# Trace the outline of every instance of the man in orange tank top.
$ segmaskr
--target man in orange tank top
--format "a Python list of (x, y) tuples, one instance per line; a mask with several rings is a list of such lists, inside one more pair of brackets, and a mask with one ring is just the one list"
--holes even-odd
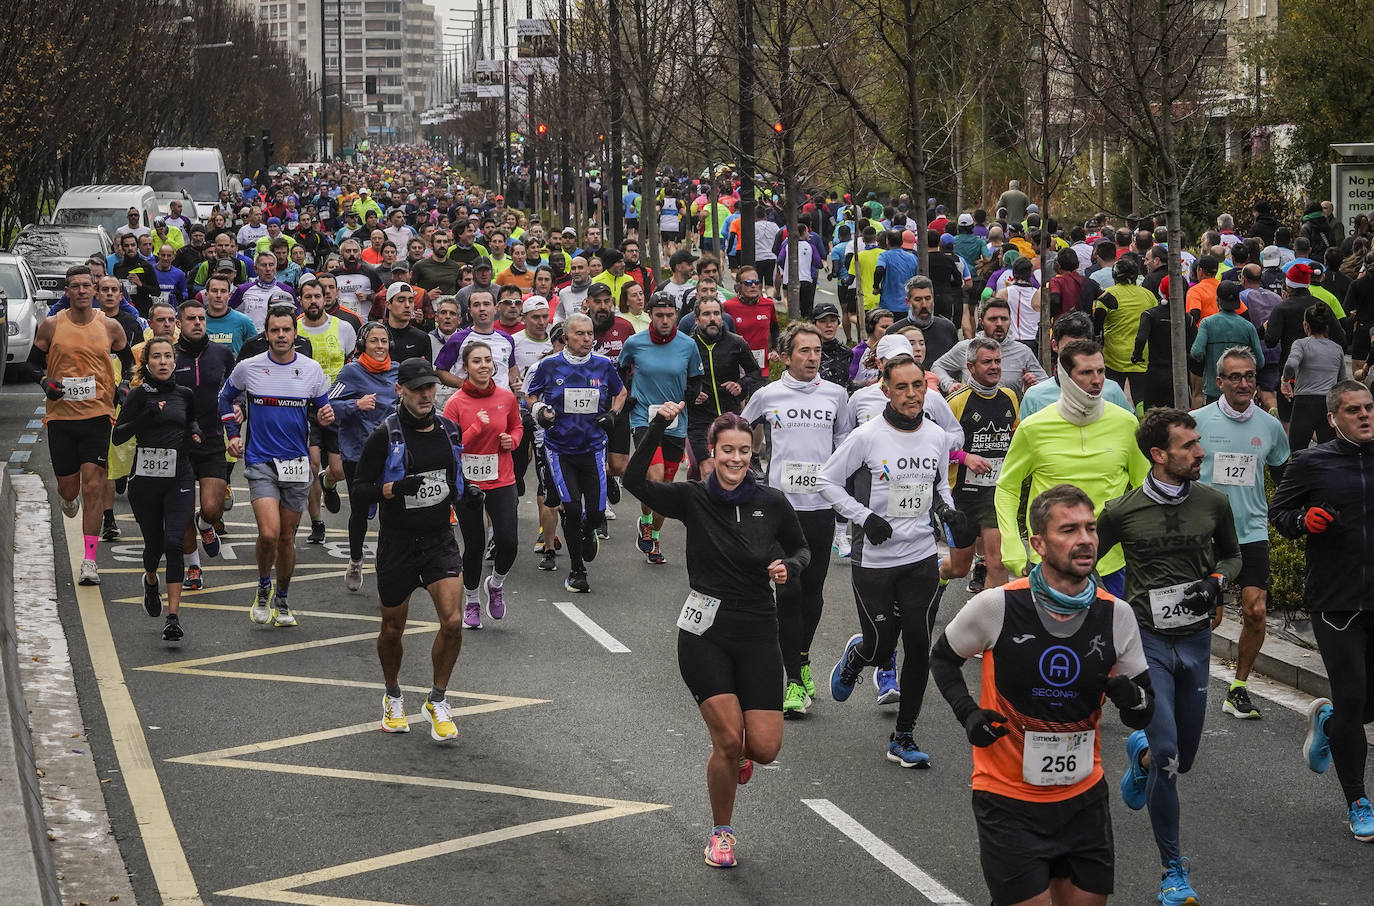
[(93, 308), (95, 282), (88, 267), (81, 265), (67, 270), (66, 291), (71, 307), (46, 319), (37, 330), (29, 361), (47, 398), (45, 419), (50, 453), (65, 516), (73, 519), (81, 508), (84, 548), (78, 583), (84, 585), (100, 584), (96, 561), (109, 448), (117, 388), (111, 355), (118, 354), (127, 377), (134, 365), (124, 328)]

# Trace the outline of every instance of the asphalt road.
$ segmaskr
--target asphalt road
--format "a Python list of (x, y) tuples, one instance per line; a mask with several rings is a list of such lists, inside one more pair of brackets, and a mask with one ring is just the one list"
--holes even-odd
[[(877, 707), (869, 680), (843, 705), (822, 696), (806, 719), (787, 723), (781, 757), (741, 790), (735, 818), (740, 866), (728, 873), (703, 866), (700, 853), (711, 824), (704, 783), (707, 735), (675, 666), (674, 618), (686, 591), (679, 526), (664, 530), (665, 567), (648, 566), (632, 545), (634, 502), (627, 495), (601, 556), (591, 567), (592, 595), (564, 592), (563, 574), (535, 571), (532, 503), (521, 507), (521, 555), (507, 585), (508, 617), (467, 634), (452, 687), (461, 739), (435, 744), (415, 716), (408, 737), (380, 733), (375, 584), (369, 570), (360, 595), (343, 589), (343, 516), (330, 517), (330, 546), (298, 545), (301, 560), (291, 597), (303, 624), (292, 631), (255, 627), (245, 618), (253, 580), (250, 514), (242, 487), (227, 518), (232, 557), (207, 562), (207, 588), (185, 599), (185, 644), (170, 649), (139, 604), (138, 533), (123, 499), (116, 504), (125, 537), (101, 549), (102, 595), (76, 602), (61, 516), (55, 519), (59, 607), (70, 640), (80, 698), (112, 818), (140, 903), (685, 903), (986, 902), (969, 799), (970, 747), (933, 687), (915, 735), (934, 760), (930, 771), (903, 770), (883, 758), (896, 706)], [(1294, 709), (1262, 698), (1262, 722), (1239, 722), (1220, 713), (1224, 684), (1213, 679), (1209, 722), (1198, 764), (1182, 782), (1184, 847), (1204, 903), (1366, 904), (1368, 852), (1347, 832), (1335, 777), (1311, 775), (1298, 755), (1306, 723)], [(1147, 816), (1129, 811), (1113, 795), (1118, 903), (1153, 903), (1159, 871)], [(41, 397), (29, 387), (8, 384), (0, 398), (0, 450), (33, 453), (15, 466), (42, 475), (57, 501), (42, 432), (27, 428)], [(814, 656), (825, 676), (856, 623), (845, 563), (834, 559)], [(402, 677), (414, 715), (427, 685), (432, 609), (418, 592)], [(1109, 783), (1120, 778), (1126, 732), (1109, 708), (1101, 733)], [(570, 601), (627, 652), (611, 652), (554, 605)], [(944, 600), (944, 620), (967, 598), (957, 583)], [(1274, 693), (1299, 708), (1301, 695)]]

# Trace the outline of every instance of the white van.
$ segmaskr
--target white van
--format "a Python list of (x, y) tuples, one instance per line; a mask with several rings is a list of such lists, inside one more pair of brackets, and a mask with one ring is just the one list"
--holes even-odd
[(195, 201), (195, 211), (183, 211), (202, 223), (209, 219), (221, 190), (232, 189), (221, 150), (213, 147), (157, 147), (150, 151), (143, 176), (144, 183), (152, 187), (164, 212), (170, 200), (180, 200), (182, 190)]
[(90, 185), (74, 187), (65, 191), (57, 203), (50, 220), (54, 224), (89, 226), (103, 226), (112, 237), (118, 229), (126, 224), (126, 214), (131, 206), (140, 210), (142, 225), (151, 228), (155, 218), (159, 216), (159, 209), (154, 190), (146, 185)]

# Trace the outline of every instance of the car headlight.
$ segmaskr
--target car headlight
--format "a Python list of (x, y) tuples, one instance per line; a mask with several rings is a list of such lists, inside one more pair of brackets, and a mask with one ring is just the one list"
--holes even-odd
[(19, 327), (18, 323), (12, 320), (8, 320), (8, 328), (7, 332), (9, 336), (17, 336), (19, 333)]

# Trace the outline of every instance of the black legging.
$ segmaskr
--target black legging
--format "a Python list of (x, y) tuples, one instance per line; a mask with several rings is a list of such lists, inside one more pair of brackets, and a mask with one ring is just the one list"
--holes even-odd
[(495, 545), (494, 572), (503, 575), (508, 574), (516, 559), (518, 546), (517, 531), (517, 508), (519, 499), (514, 484), (485, 491), (485, 508), (460, 503), (455, 509), (463, 544), (462, 564), (465, 588), (469, 591), (477, 590), (482, 577), (486, 537), (484, 510), (491, 520)]
[(195, 480), (188, 475), (174, 478), (154, 478), (134, 476), (130, 479), (127, 496), (144, 540), (142, 562), (145, 572), (155, 574), (162, 557), (167, 557), (166, 575), (168, 584), (180, 584), (184, 577), (183, 545), (185, 532), (195, 501)]
[(776, 590), (779, 621), (779, 638), (788, 682), (801, 683), (801, 665), (809, 662), (809, 650), (819, 624), (824, 604), (824, 587), (830, 564), (830, 547), (833, 540), (835, 517), (833, 510), (798, 511), (797, 515), (812, 555), (808, 566), (798, 575), (790, 576), (786, 584)]
[(799, 281), (799, 308), (801, 317), (805, 320), (811, 320), (816, 291), (816, 283), (812, 281)]
[[(1172, 371), (1170, 367), (1156, 367), (1152, 365), (1144, 372), (1143, 385), (1143, 401), (1146, 409), (1162, 407), (1173, 407), (1174, 400)], [(1142, 402), (1138, 399), (1133, 402)]]
[(900, 676), (901, 695), (895, 729), (899, 733), (911, 732), (918, 717), (929, 674), (929, 655), (937, 608), (933, 605), (938, 583), (938, 557), (933, 555), (923, 560), (895, 567), (881, 568), (851, 567), (851, 577), (863, 640), (855, 650), (854, 665), (885, 667), (895, 653), (899, 632), (904, 652)]
[(1321, 612), (1313, 615), (1312, 626), (1330, 681), (1333, 712), (1325, 724), (1333, 761), (1347, 804), (1366, 796), (1365, 775), (1367, 748), (1364, 725), (1374, 721), (1374, 612)]
[(601, 525), (606, 506), (606, 493), (605, 450), (573, 454), (561, 453), (545, 444), (545, 453), (549, 474), (549, 486), (561, 504), (561, 515), (572, 571), (585, 570), (581, 549), (581, 542), (585, 536)]
[(1324, 394), (1300, 394), (1293, 397), (1289, 429), (1290, 450), (1295, 454), (1307, 448), (1314, 437), (1319, 444), (1334, 439), (1336, 433), (1327, 418), (1328, 413)]
[(353, 488), (357, 463), (345, 460), (343, 462), (346, 485), (350, 495), (350, 509), (348, 521), (348, 539), (350, 560), (357, 562), (363, 559), (363, 546), (368, 526), (368, 516), (369, 506), (354, 505)]

